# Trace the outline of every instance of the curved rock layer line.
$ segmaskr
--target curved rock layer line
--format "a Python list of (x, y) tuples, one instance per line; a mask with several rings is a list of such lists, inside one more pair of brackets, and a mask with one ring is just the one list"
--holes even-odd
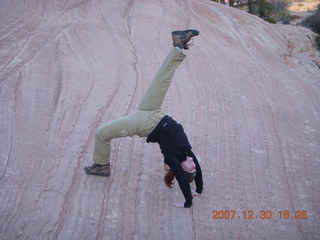
[[(61, 0), (0, 0), (0, 7), (0, 158), (0, 239), (317, 239), (320, 235), (319, 219), (320, 201), (319, 169), (320, 165), (320, 85), (319, 56), (312, 44), (312, 33), (306, 29), (292, 26), (272, 25), (244, 12), (206, 0), (167, 1), (145, 0), (141, 1)], [(110, 178), (87, 176), (82, 167), (91, 164), (95, 129), (102, 124), (134, 111), (159, 65), (172, 46), (170, 31), (194, 27), (201, 32), (194, 40), (186, 59), (177, 72), (162, 109), (183, 124), (203, 169), (205, 185), (203, 195), (194, 198), (193, 208), (179, 209), (173, 207), (174, 201), (184, 201), (177, 183), (171, 191), (163, 183), (163, 159), (157, 145), (145, 143), (144, 139), (136, 137), (113, 140), (112, 149), (112, 174)]]

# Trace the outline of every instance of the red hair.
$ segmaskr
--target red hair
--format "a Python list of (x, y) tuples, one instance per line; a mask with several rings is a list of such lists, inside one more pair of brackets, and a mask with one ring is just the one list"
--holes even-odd
[(164, 181), (167, 187), (172, 188), (174, 178), (174, 174), (173, 173), (169, 167), (169, 166), (165, 164), (164, 168), (166, 173), (165, 172)]

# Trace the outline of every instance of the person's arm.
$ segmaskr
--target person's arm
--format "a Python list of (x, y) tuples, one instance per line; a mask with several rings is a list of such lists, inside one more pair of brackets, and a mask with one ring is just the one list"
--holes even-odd
[[(174, 175), (177, 180), (181, 190), (185, 198), (185, 202), (183, 205), (183, 207), (188, 208), (192, 206), (192, 199), (193, 199), (189, 182), (188, 181), (187, 177), (184, 170), (182, 168), (179, 161), (176, 157), (172, 156), (165, 156), (165, 161), (166, 163), (170, 168)], [(174, 206), (178, 207), (182, 207), (182, 204), (177, 204)]]
[(196, 192), (199, 194), (201, 194), (203, 190), (203, 184), (202, 173), (200, 165), (194, 153), (190, 150), (188, 154), (189, 157), (192, 157), (194, 162), (196, 166), (196, 170), (197, 172), (194, 179), (196, 187)]

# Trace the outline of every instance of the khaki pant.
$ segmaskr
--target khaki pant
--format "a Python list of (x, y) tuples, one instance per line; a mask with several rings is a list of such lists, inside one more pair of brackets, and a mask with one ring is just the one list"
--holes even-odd
[(182, 62), (185, 57), (185, 55), (180, 52), (175, 48), (172, 48), (156, 74), (143, 98), (135, 112), (127, 116), (106, 124), (98, 128), (96, 132), (93, 159), (94, 163), (103, 164), (109, 164), (111, 147), (111, 140), (115, 138), (137, 135), (141, 137), (145, 137), (149, 135), (164, 116), (160, 109), (166, 94), (170, 86), (175, 71)]

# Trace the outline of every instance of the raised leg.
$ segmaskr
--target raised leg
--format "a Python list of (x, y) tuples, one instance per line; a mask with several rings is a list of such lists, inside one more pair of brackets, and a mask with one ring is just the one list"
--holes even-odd
[(148, 89), (138, 107), (137, 110), (144, 111), (151, 111), (160, 109), (165, 97), (168, 90), (172, 81), (173, 76), (176, 70), (182, 62), (186, 56), (175, 48), (172, 48), (156, 74), (153, 79)]

